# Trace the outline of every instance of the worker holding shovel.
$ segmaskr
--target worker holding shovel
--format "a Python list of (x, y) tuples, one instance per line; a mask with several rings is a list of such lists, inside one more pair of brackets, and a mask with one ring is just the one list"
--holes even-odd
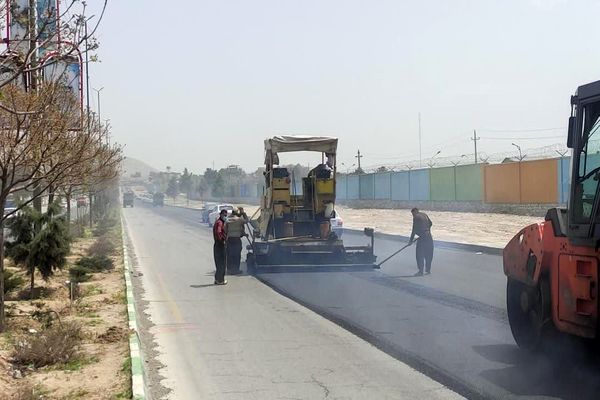
[(431, 274), (431, 265), (433, 257), (434, 245), (431, 233), (432, 222), (426, 213), (420, 212), (417, 208), (413, 208), (411, 212), (413, 216), (413, 227), (409, 242), (411, 245), (415, 240), (415, 235), (418, 236), (416, 251), (416, 256), (418, 271), (414, 276), (422, 276), (425, 268), (425, 274)]

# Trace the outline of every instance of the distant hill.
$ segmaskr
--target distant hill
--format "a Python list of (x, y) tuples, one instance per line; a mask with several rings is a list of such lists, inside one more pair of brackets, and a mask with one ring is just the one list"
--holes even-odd
[(149, 165), (144, 162), (134, 158), (126, 157), (122, 165), (122, 171), (124, 176), (130, 177), (134, 174), (140, 172), (142, 179), (147, 179), (151, 171), (152, 172), (157, 172), (159, 170)]

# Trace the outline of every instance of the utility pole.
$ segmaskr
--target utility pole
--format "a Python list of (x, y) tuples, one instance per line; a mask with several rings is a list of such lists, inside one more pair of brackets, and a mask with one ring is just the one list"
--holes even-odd
[(358, 168), (359, 171), (362, 171), (361, 166), (361, 158), (363, 157), (360, 152), (360, 150), (358, 150), (356, 155), (355, 158), (357, 158)]
[[(37, 43), (37, 34), (38, 34), (36, 13), (37, 9), (37, 0), (29, 0), (29, 19), (28, 23), (30, 64), (28, 66), (31, 70), (28, 75), (29, 80), (27, 89), (32, 92), (37, 90), (37, 58), (38, 54)], [(33, 201), (33, 206), (35, 210), (41, 213), (42, 209), (42, 199), (40, 195), (41, 193), (38, 182), (33, 186), (33, 193), (35, 198)], [(10, 12), (10, 10), (6, 10), (6, 12)]]
[[(89, 69), (89, 59), (88, 36), (88, 31), (87, 24), (88, 20), (85, 19), (84, 29), (85, 41), (85, 61), (86, 83), (86, 96), (87, 118), (87, 128), (89, 134), (90, 126), (90, 102)], [(90, 225), (91, 223), (91, 216), (90, 218)]]
[(422, 168), (422, 145), (421, 126), (421, 114), (419, 111), (418, 116), (418, 124), (419, 132), (418, 130), (419, 138), (419, 167)]
[(476, 130), (474, 130), (473, 133), (473, 138), (470, 140), (473, 140), (474, 144), (474, 156), (475, 164), (479, 163), (478, 162), (477, 151), (477, 141), (481, 139), (478, 136), (477, 138)]

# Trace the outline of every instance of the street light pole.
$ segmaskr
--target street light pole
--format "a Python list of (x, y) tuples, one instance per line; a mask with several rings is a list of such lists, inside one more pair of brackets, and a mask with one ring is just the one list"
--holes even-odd
[(514, 143), (511, 144), (516, 147), (518, 148), (519, 154), (518, 174), (518, 182), (519, 188), (518, 186), (519, 196), (519, 203), (523, 202), (522, 201), (522, 187), (521, 182), (522, 184), (521, 175), (521, 163), (523, 159), (521, 148), (520, 146)]
[(514, 146), (518, 149), (519, 153), (519, 161), (522, 161), (524, 157), (522, 155), (521, 147), (518, 145), (514, 143), (511, 144)]
[(429, 162), (426, 164), (432, 169), (435, 164), (434, 160), (436, 156), (440, 154), (441, 152), (441, 150), (438, 150), (431, 158)]
[(99, 88), (101, 89), (97, 89), (93, 88), (93, 90), (97, 93), (98, 111), (98, 119), (100, 125), (102, 120), (101, 117), (101, 113), (100, 92), (105, 88), (103, 87)]

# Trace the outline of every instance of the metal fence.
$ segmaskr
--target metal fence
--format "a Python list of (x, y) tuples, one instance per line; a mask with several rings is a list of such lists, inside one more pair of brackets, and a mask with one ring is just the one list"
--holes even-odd
[[(336, 184), (336, 195), (338, 200), (368, 200), (459, 202), (510, 203), (553, 203), (563, 204), (567, 202), (570, 176), (570, 157), (495, 164), (472, 164), (447, 167), (393, 171), (356, 175), (339, 175)], [(242, 198), (257, 198), (263, 194), (264, 184), (260, 183), (240, 184), (239, 193)], [(588, 158), (588, 169), (600, 165), (600, 154), (594, 154)], [(297, 181), (294, 194), (302, 194), (302, 183)]]

